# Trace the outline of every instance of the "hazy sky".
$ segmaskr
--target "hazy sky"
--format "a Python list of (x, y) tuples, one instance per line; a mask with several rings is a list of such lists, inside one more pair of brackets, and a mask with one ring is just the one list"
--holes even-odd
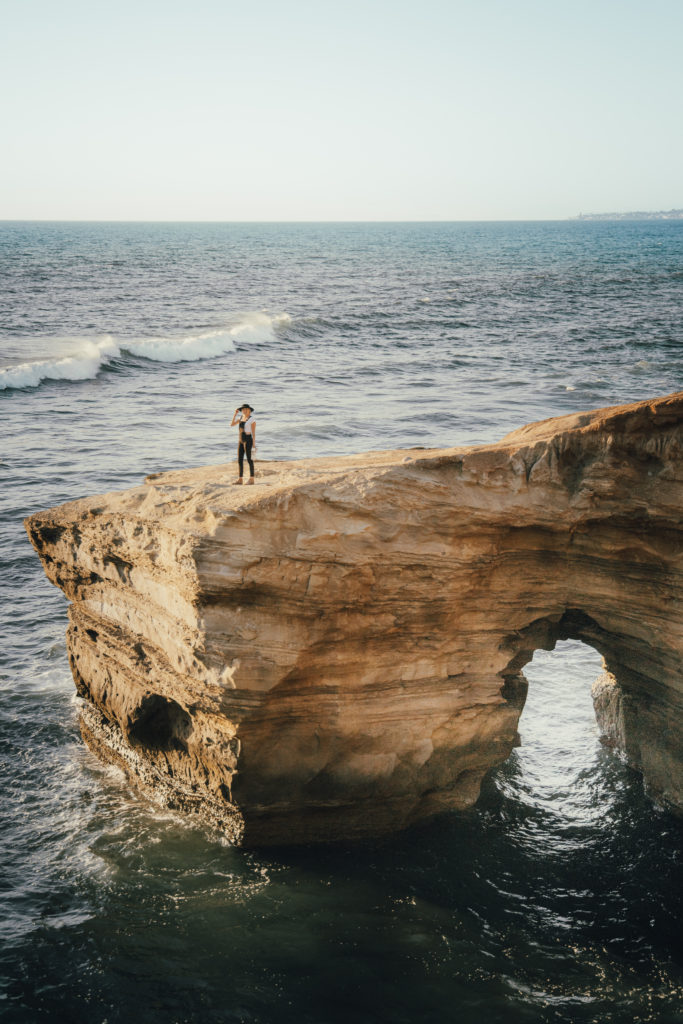
[(683, 59), (683, 0), (299, 0), (1, 0), (2, 151), (0, 162), (0, 218), (237, 220), (490, 219), (562, 218), (582, 212), (683, 207)]

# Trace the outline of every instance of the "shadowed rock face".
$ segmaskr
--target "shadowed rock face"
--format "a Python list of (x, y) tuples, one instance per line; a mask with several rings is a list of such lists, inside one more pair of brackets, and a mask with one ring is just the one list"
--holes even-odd
[(97, 754), (122, 766), (138, 784), (170, 805), (200, 814), (236, 841), (252, 844), (333, 839), (382, 834), (448, 808), (464, 808), (476, 801), (484, 772), (510, 755), (527, 689), (522, 670), (538, 647), (551, 649), (558, 639), (582, 639), (603, 654), (606, 670), (594, 687), (596, 712), (607, 741), (623, 749), (656, 798), (679, 811), (683, 806), (682, 682), (683, 502), (683, 393), (666, 398), (545, 421), (514, 432), (497, 445), (443, 450), (407, 450), (261, 465), (255, 488), (232, 487), (230, 466), (158, 474), (136, 489), (71, 503), (27, 519), (27, 530), (49, 577), (71, 600), (68, 648), (74, 679), (83, 699), (82, 734)]

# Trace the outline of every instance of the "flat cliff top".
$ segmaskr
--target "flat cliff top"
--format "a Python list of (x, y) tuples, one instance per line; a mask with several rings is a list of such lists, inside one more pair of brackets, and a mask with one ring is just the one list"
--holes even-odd
[(362, 494), (371, 483), (391, 470), (394, 484), (404, 475), (406, 487), (419, 487), (419, 474), (428, 476), (430, 469), (450, 463), (465, 465), (478, 473), (494, 469), (502, 460), (509, 461), (516, 453), (539, 452), (551, 445), (586, 444), (609, 440), (615, 435), (641, 435), (645, 442), (656, 426), (658, 430), (683, 421), (683, 391), (660, 398), (553, 418), (523, 426), (494, 444), (431, 449), (413, 448), (359, 453), (343, 456), (285, 461), (258, 462), (255, 484), (238, 486), (233, 483), (236, 475), (235, 462), (150, 474), (140, 487), (77, 500), (35, 515), (45, 526), (101, 514), (134, 516), (148, 520), (161, 520), (174, 528), (211, 532), (211, 520), (276, 501), (294, 492), (342, 482)]

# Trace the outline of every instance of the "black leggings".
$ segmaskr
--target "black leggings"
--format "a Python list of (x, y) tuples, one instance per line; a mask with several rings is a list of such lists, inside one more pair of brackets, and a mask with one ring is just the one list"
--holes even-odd
[(254, 477), (254, 464), (252, 458), (253, 435), (246, 434), (239, 440), (238, 453), (239, 477), (242, 478), (243, 472), (244, 455), (246, 454), (247, 461), (249, 466), (250, 473), (250, 477)]

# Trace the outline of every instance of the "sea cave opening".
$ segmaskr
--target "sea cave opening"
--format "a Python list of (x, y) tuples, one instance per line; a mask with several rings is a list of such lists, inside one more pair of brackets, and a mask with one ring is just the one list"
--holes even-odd
[[(496, 787), (506, 796), (545, 812), (555, 820), (559, 817), (576, 821), (597, 818), (604, 812), (605, 788), (610, 789), (610, 770), (615, 764), (622, 768), (621, 761), (607, 751), (601, 740), (591, 694), (593, 683), (604, 671), (603, 659), (595, 648), (578, 639), (559, 639), (552, 649), (537, 648), (517, 681), (517, 702), (523, 705), (518, 727), (520, 744), (495, 776)], [(524, 698), (524, 678), (528, 684), (528, 690)]]

